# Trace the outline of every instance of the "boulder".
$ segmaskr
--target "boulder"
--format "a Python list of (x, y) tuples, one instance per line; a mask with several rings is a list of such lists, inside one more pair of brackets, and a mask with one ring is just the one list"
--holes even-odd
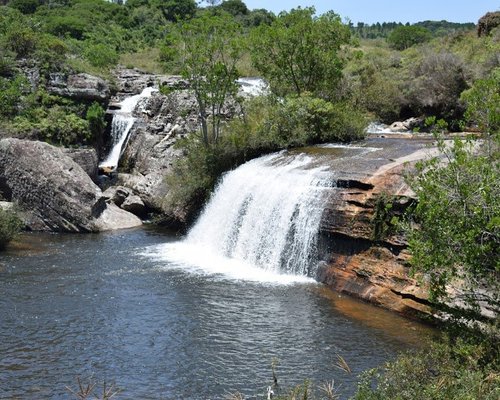
[(97, 182), (98, 176), (98, 163), (99, 159), (96, 150), (92, 148), (84, 149), (71, 149), (67, 148), (69, 149), (64, 149), (64, 152), (84, 170), (94, 182)]
[(104, 197), (109, 200), (122, 209), (127, 211), (139, 217), (146, 217), (148, 213), (148, 208), (143, 201), (140, 196), (133, 194), (132, 189), (122, 186), (112, 186), (105, 190), (103, 194)]
[(415, 128), (417, 127), (421, 127), (424, 121), (420, 118), (414, 117), (412, 117), (404, 121), (397, 121), (391, 124), (388, 129), (393, 132), (406, 132), (411, 131)]
[(145, 217), (147, 214), (148, 209), (140, 197), (136, 195), (129, 195), (124, 201), (121, 206), (122, 209), (127, 211), (137, 216), (141, 217)]
[(127, 197), (131, 195), (132, 193), (131, 189), (121, 186), (112, 186), (105, 190), (103, 194), (106, 198), (112, 201), (113, 203), (119, 207), (123, 204)]
[(112, 203), (108, 204), (99, 217), (95, 222), (95, 226), (98, 231), (115, 230), (120, 229), (133, 228), (141, 225), (142, 223), (140, 219), (133, 214), (126, 211)]
[(51, 73), (47, 85), (47, 89), (49, 93), (78, 100), (104, 102), (108, 101), (110, 97), (110, 92), (109, 85), (101, 78), (85, 73), (66, 75), (62, 73)]
[(9, 201), (14, 201), (24, 210), (25, 222), (28, 228), (34, 230), (69, 232), (89, 232), (138, 226), (142, 223), (137, 217), (106, 202), (100, 189), (94, 183), (86, 172), (61, 149), (42, 142), (24, 140), (10, 138), (0, 140), (0, 194)]

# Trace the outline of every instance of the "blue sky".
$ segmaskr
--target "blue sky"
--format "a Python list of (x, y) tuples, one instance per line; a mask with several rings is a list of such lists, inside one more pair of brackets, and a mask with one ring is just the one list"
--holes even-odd
[(355, 24), (359, 22), (373, 23), (378, 22), (408, 22), (412, 23), (427, 20), (447, 20), (451, 22), (475, 22), (488, 11), (500, 10), (500, 0), (328, 0), (254, 0), (243, 0), (249, 9), (262, 8), (278, 13), (283, 10), (287, 10), (299, 6), (315, 6), (319, 14), (332, 10), (341, 15), (343, 19), (348, 18)]

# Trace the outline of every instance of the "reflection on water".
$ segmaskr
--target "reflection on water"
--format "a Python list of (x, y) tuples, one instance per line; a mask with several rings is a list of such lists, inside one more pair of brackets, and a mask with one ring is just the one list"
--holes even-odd
[[(346, 397), (354, 392), (357, 374), (394, 356), (399, 351), (420, 343), (419, 337), (428, 334), (420, 326), (389, 314), (377, 318), (373, 308), (337, 299), (315, 283), (268, 284), (223, 278), (219, 275), (197, 274), (144, 255), (145, 249), (179, 239), (169, 233), (148, 228), (97, 235), (25, 235), (22, 241), (0, 254), (0, 352), (0, 398), (38, 399), (43, 398), (60, 399), (69, 398), (65, 386), (75, 386), (77, 375), (94, 377), (99, 380), (115, 381), (123, 391), (120, 398), (155, 399), (197, 399), (220, 398), (228, 392), (240, 391), (250, 398), (263, 395), (272, 378), (271, 361), (278, 358), (277, 376), (283, 387), (300, 383), (308, 377), (319, 383), (335, 379)], [(335, 367), (337, 353), (349, 363), (354, 374), (349, 375)]]

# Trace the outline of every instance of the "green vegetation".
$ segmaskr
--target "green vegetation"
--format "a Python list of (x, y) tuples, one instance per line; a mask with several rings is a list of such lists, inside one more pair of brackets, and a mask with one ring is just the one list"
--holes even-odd
[[(178, 68), (189, 82), (196, 97), (201, 128), (199, 136), (194, 135), (178, 144), (186, 155), (176, 162), (172, 175), (167, 178), (171, 189), (167, 202), (174, 206), (202, 202), (212, 190), (221, 173), (261, 154), (286, 148), (332, 141), (349, 141), (364, 138), (365, 116), (338, 93), (344, 60), (342, 46), (349, 43), (349, 29), (342, 24), (338, 15), (330, 13), (315, 17), (313, 8), (299, 9), (279, 15), (270, 25), (262, 25), (250, 33), (248, 42), (244, 40), (242, 27), (229, 15), (219, 11), (214, 15), (204, 15), (183, 23), (167, 37), (166, 45), (162, 50), (162, 59), (169, 69)], [(254, 68), (269, 80), (273, 94), (244, 102), (236, 96), (237, 90), (235, 80), (238, 76), (237, 66), (246, 48), (250, 51)], [(228, 107), (228, 99), (232, 106), (242, 111), (231, 120), (227, 120), (224, 110)]]
[(460, 340), (435, 344), (429, 349), (412, 354), (403, 354), (396, 360), (388, 363), (382, 367), (366, 372), (363, 377), (353, 400), (383, 400), (387, 399), (410, 400), (463, 400), (476, 399), (489, 400), (497, 399), (500, 392), (500, 384), (498, 344), (486, 342), (478, 344), (472, 344)]
[[(371, 25), (360, 22), (356, 26), (350, 25), (351, 31), (360, 38), (365, 39), (373, 39), (382, 38), (386, 39), (395, 29), (403, 26), (410, 27), (409, 23), (404, 24), (400, 22), (390, 22), (376, 23)], [(412, 26), (427, 28), (426, 29), (431, 32), (433, 37), (443, 37), (465, 31), (470, 31), (475, 29), (475, 23), (457, 23), (445, 21), (428, 21), (418, 22)]]
[[(498, 67), (498, 60), (496, 56), (500, 51), (500, 29), (492, 31), (490, 35), (485, 37), (477, 37), (476, 32), (472, 30), (455, 32), (443, 37), (431, 38), (427, 36), (426, 41), (418, 44), (415, 43), (402, 50), (390, 46), (389, 40), (361, 40), (359, 49), (351, 49), (342, 84), (344, 92), (353, 96), (356, 104), (374, 115), (376, 119), (388, 123), (413, 116), (435, 116), (446, 121), (451, 130), (461, 130), (460, 121), (464, 120), (465, 104), (461, 97), (463, 92), (472, 87), (477, 80), (487, 79), (494, 69)], [(412, 27), (400, 27), (410, 32)]]
[(500, 312), (498, 277), (500, 266), (498, 255), (500, 242), (500, 200), (499, 137), (497, 132), (491, 145), (487, 150), (480, 144), (473, 142), (464, 142), (458, 139), (450, 146), (441, 139), (438, 145), (445, 159), (445, 165), (438, 156), (417, 166), (418, 174), (409, 181), (417, 194), (418, 202), (412, 214), (421, 227), (410, 231), (410, 247), (413, 257), (411, 261), (415, 269), (426, 273), (430, 278), (431, 288), (434, 300), (446, 299), (447, 294), (446, 287), (452, 282), (458, 285), (462, 291), (461, 300), (471, 306), (479, 307), (481, 301), (496, 313)]
[(431, 37), (430, 31), (423, 27), (419, 26), (399, 26), (392, 31), (387, 38), (387, 41), (392, 48), (399, 50), (404, 50), (413, 46), (417, 44), (423, 43), (429, 41)]
[(10, 210), (5, 210), (0, 207), (0, 250), (4, 248), (20, 231), (22, 227), (22, 222), (16, 214), (16, 213)]
[(340, 50), (342, 46), (349, 43), (350, 33), (348, 27), (341, 22), (340, 16), (331, 11), (316, 18), (314, 8), (299, 9), (281, 13), (270, 26), (263, 25), (252, 32), (251, 41), (251, 51), (255, 67), (269, 81), (272, 92), (279, 96), (285, 96), (291, 94), (300, 95), (304, 92), (309, 92), (317, 96), (329, 99), (334, 98), (342, 72), (344, 61)]
[[(217, 143), (220, 133), (223, 108), (229, 98), (236, 95), (238, 88), (236, 80), (239, 76), (236, 66), (242, 54), (241, 31), (240, 26), (227, 16), (205, 16), (182, 23), (177, 36), (171, 39), (172, 43), (180, 49), (180, 54), (174, 53), (174, 60), (182, 59), (181, 69), (183, 77), (187, 79), (196, 98), (199, 114), (203, 145), (208, 146), (212, 143)], [(210, 133), (208, 124), (209, 114), (211, 120)]]

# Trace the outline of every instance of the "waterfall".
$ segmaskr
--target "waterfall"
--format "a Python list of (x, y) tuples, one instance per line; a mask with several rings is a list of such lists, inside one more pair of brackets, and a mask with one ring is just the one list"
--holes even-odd
[(266, 81), (261, 78), (253, 77), (247, 77), (245, 78), (240, 78), (236, 81), (240, 86), (240, 90), (242, 94), (249, 97), (253, 97), (261, 95), (265, 95), (269, 93), (269, 86)]
[(281, 152), (250, 161), (225, 175), (216, 189), (197, 222), (183, 242), (169, 244), (147, 255), (185, 267), (189, 266), (207, 273), (223, 274), (238, 279), (283, 282), (301, 280), (314, 277), (318, 263), (317, 244), (320, 221), (331, 181), (331, 175), (325, 167), (314, 166), (313, 158), (305, 154)]
[(120, 158), (125, 148), (129, 135), (130, 130), (133, 126), (136, 119), (132, 114), (140, 100), (151, 96), (152, 92), (158, 90), (151, 87), (147, 87), (139, 94), (128, 97), (119, 103), (120, 109), (116, 111), (113, 116), (111, 130), (111, 150), (102, 163), (100, 163), (99, 168), (108, 168), (112, 170), (116, 169)]

